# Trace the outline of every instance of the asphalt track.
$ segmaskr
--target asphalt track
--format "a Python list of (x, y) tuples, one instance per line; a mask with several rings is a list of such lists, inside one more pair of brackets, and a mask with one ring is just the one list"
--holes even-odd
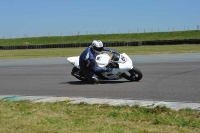
[(36, 59), (27, 59), (5, 60), (0, 60), (0, 95), (14, 95), (37, 96), (50, 96), (79, 97), (110, 98), (123, 99), (146, 100), (172, 101), (181, 102), (191, 102), (200, 103), (200, 53), (193, 54), (176, 54), (144, 55), (132, 55), (131, 57), (133, 61), (135, 67), (139, 68), (143, 73), (143, 79), (139, 82), (130, 82), (124, 79), (119, 80), (105, 81), (101, 81), (101, 84), (95, 85), (84, 83), (71, 76), (71, 70), (73, 66), (67, 62), (66, 58), (58, 58)]

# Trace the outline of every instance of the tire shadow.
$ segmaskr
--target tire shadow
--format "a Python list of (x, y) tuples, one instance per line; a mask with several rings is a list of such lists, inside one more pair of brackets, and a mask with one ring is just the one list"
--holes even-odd
[[(58, 84), (64, 84), (77, 85), (94, 85), (90, 82), (76, 81), (70, 81), (66, 82), (62, 82)], [(118, 84), (130, 82), (131, 81), (124, 81), (110, 80), (102, 80), (102, 82), (101, 80), (99, 84)]]
[(58, 84), (65, 84), (78, 85), (91, 84), (90, 82), (76, 81), (71, 81), (67, 82), (63, 82)]

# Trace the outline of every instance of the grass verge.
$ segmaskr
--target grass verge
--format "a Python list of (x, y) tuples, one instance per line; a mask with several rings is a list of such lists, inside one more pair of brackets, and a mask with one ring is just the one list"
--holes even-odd
[[(0, 50), (0, 59), (6, 59), (25, 58), (41, 58), (58, 57), (62, 57), (75, 56), (80, 55), (80, 53), (86, 48), (81, 47), (79, 48), (66, 48), (48, 49), (37, 49), (19, 50)], [(184, 53), (196, 53), (200, 52), (200, 45), (198, 44), (187, 44), (183, 45), (166, 45), (148, 46), (135, 46), (117, 47), (109, 47), (109, 48), (118, 50), (118, 51), (122, 53), (122, 52), (126, 53), (130, 55), (139, 54), (165, 54)]]
[(198, 31), (179, 31), (175, 32), (160, 32), (148, 33), (144, 33), (136, 34), (138, 33), (124, 34), (108, 34), (90, 35), (70, 36), (66, 36), (58, 37), (60, 36), (46, 37), (42, 37), (26, 38), (6, 39), (0, 39), (0, 46), (13, 46), (26, 45), (30, 45), (35, 44), (33, 45), (42, 44), (59, 44), (66, 43), (64, 44), (75, 43), (91, 43), (92, 41), (97, 39), (102, 41), (103, 42), (112, 42), (121, 41), (125, 42), (134, 41), (156, 40), (165, 40), (184, 39), (200, 39), (200, 32)]
[(16, 132), (25, 133), (30, 132), (57, 132), (61, 133), (72, 132), (74, 133), (79, 132), (111, 132), (115, 133), (126, 132), (150, 132), (154, 133), (179, 132), (185, 133), (192, 132), (200, 132), (200, 113), (189, 109), (187, 109), (176, 111), (171, 110), (165, 107), (148, 108), (136, 106), (132, 107), (126, 106), (117, 106), (117, 107), (105, 105), (90, 105), (82, 103), (77, 105), (67, 104), (65, 102), (47, 103), (34, 103), (27, 101), (18, 101), (14, 102), (4, 101), (0, 100), (0, 123), (1, 125), (0, 132)]

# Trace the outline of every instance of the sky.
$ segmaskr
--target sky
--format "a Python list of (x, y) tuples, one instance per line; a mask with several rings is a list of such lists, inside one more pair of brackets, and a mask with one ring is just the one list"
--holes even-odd
[(196, 30), (198, 24), (200, 27), (200, 0), (0, 0), (0, 38), (19, 38), (25, 36), (31, 37), (46, 36), (64, 36), (82, 34), (101, 34), (124, 33), (133, 33), (154, 32), (188, 30)]

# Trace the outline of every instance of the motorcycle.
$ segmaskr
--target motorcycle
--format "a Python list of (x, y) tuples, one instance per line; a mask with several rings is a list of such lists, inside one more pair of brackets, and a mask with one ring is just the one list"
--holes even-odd
[[(133, 66), (131, 58), (126, 54), (124, 53), (121, 54), (117, 52), (113, 53), (110, 55), (105, 52), (102, 53), (97, 55), (95, 59), (96, 61), (96, 65), (99, 67), (108, 67), (113, 68), (111, 72), (109, 72), (95, 73), (95, 74), (99, 79), (100, 80), (115, 80), (124, 78), (132, 82), (141, 80), (143, 76), (142, 72), (137, 68)], [(89, 81), (87, 77), (80, 71), (79, 60), (79, 56), (76, 56), (72, 57), (68, 57), (67, 60), (74, 66), (72, 69), (71, 75), (82, 81)]]

